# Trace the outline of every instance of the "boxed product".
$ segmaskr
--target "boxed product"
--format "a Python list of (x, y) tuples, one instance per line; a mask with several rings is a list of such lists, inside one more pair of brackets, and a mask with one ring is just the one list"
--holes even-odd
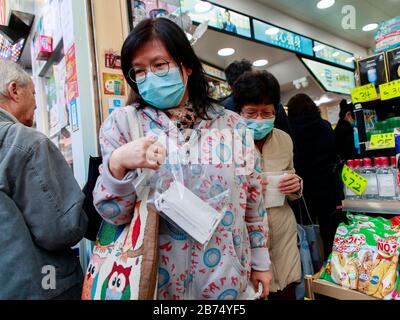
[(322, 272), (320, 278), (347, 288), (353, 289), (376, 298), (388, 300), (400, 300), (399, 254), (400, 252), (400, 217), (396, 217), (390, 220), (379, 217), (370, 217), (362, 215), (358, 215), (348, 214), (349, 224), (341, 223), (337, 229), (332, 252), (325, 264)]

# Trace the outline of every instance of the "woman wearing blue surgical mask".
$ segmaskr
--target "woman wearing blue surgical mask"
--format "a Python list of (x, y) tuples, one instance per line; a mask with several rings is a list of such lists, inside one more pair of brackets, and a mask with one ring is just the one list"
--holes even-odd
[[(268, 216), (265, 220), (265, 224), (269, 226), (270, 234), (269, 247), (272, 269), (272, 280), (270, 286), (270, 294), (269, 299), (295, 299), (295, 284), (301, 280), (301, 265), (297, 242), (297, 225), (295, 216), (286, 199), (293, 200), (300, 198), (302, 190), (301, 178), (296, 175), (293, 165), (293, 144), (289, 135), (274, 127), (275, 116), (280, 104), (280, 87), (276, 78), (270, 73), (266, 71), (250, 71), (242, 75), (234, 85), (234, 103), (237, 110), (245, 120), (249, 129), (252, 130), (257, 151), (261, 156), (261, 168), (263, 172), (282, 174), (277, 186), (279, 190), (286, 198), (282, 205), (270, 207), (266, 202)], [(263, 174), (264, 191), (268, 192), (268, 176)]]
[[(149, 183), (150, 190), (148, 204), (155, 203), (158, 194), (165, 191), (176, 179), (203, 201), (212, 200), (209, 204), (224, 215), (206, 247), (193, 240), (175, 224), (170, 223), (160, 215), (157, 299), (222, 299), (237, 299), (243, 296), (252, 282), (257, 289), (262, 284), (262, 295), (267, 297), (269, 284), (268, 270), (270, 266), (266, 241), (268, 233), (262, 221), (267, 211), (263, 208), (261, 173), (255, 166), (255, 160), (248, 174), (238, 175), (234, 164), (215, 161), (214, 154), (208, 151), (208, 143), (217, 141), (217, 132), (232, 132), (247, 127), (239, 115), (211, 102), (202, 66), (184, 32), (173, 22), (163, 17), (153, 20), (149, 19), (141, 22), (126, 39), (121, 52), (122, 70), (126, 79), (135, 94), (130, 99), (131, 104), (137, 111), (145, 137), (131, 142), (127, 117), (127, 108), (119, 108), (106, 120), (101, 129), (100, 140), (104, 162), (94, 195), (94, 203), (101, 216), (113, 224), (123, 224), (131, 222), (133, 206), (136, 202), (136, 190), (133, 183), (140, 169), (150, 169), (152, 173)], [(193, 164), (191, 158), (173, 165), (164, 162), (171, 154), (186, 155), (195, 155), (201, 153), (200, 162)], [(218, 141), (215, 153), (220, 159), (232, 153), (231, 146)], [(242, 150), (247, 146), (244, 137), (239, 137), (238, 149)], [(193, 218), (192, 223), (200, 224), (203, 216)], [(157, 137), (168, 139), (161, 145), (156, 142)], [(203, 142), (207, 148), (204, 153), (198, 151)], [(254, 146), (251, 140), (248, 148), (252, 150)], [(188, 212), (196, 214), (196, 207)], [(221, 198), (228, 191), (230, 196)]]

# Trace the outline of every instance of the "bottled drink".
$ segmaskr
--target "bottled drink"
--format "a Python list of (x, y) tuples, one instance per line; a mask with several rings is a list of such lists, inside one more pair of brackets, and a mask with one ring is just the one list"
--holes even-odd
[[(357, 174), (361, 174), (361, 173), (362, 159), (355, 159), (354, 162), (354, 169), (353, 169)], [(362, 199), (362, 196), (360, 196), (356, 194), (355, 199)]]
[[(358, 197), (358, 195), (349, 188), (346, 185), (345, 187), (345, 197), (348, 199), (357, 199)], [(352, 170), (354, 170), (355, 166), (355, 161), (353, 160), (348, 160), (347, 162), (347, 166)]]
[(382, 157), (380, 161), (381, 161), (381, 166), (377, 171), (378, 188), (379, 192), (379, 196), (381, 200), (394, 200), (396, 197), (396, 185), (392, 170), (389, 166), (389, 161), (387, 157)]
[(396, 200), (399, 200), (400, 198), (399, 174), (399, 170), (398, 169), (396, 156), (392, 156), (391, 158), (390, 156), (391, 168), (395, 182), (396, 192)]
[(360, 170), (360, 175), (362, 175), (365, 179), (369, 180), (366, 188), (363, 194), (363, 198), (366, 199), (377, 199), (378, 197), (378, 186), (375, 168), (372, 167), (372, 160), (369, 158), (364, 158), (363, 161), (363, 166)]

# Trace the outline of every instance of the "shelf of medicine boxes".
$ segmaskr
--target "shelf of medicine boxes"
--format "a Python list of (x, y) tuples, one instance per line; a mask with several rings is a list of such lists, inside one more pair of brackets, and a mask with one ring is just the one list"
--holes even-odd
[(396, 200), (383, 200), (367, 199), (363, 200), (351, 199), (345, 199), (342, 203), (342, 210), (345, 211), (365, 213), (369, 213), (386, 214), (400, 215), (400, 201)]

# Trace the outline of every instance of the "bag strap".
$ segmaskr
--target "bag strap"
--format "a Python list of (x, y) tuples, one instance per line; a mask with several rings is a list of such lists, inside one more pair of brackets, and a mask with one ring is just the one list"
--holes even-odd
[[(302, 195), (301, 198), (302, 201), (306, 210), (307, 216), (309, 220), (312, 223), (310, 224), (315, 224), (312, 219), (310, 214), (305, 200), (304, 195)], [(300, 223), (302, 226), (303, 222), (302, 215), (301, 205), (299, 202), (300, 214)]]

